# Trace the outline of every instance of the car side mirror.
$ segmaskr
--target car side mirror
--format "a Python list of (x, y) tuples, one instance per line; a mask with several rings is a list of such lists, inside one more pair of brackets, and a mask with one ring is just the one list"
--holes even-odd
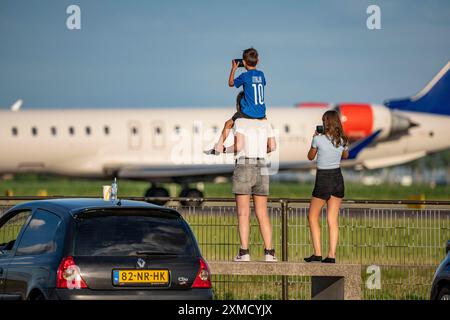
[(446, 254), (448, 254), (450, 250), (450, 240), (448, 240), (446, 244)]

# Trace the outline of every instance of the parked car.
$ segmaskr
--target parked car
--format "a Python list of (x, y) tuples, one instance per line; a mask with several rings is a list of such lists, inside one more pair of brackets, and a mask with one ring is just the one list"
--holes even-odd
[(446, 256), (437, 269), (434, 276), (432, 284), (431, 294), (430, 298), (433, 300), (450, 300), (450, 239), (446, 245)]
[(208, 264), (202, 256), (195, 238), (188, 224), (176, 210), (138, 201), (104, 201), (100, 199), (56, 199), (33, 201), (18, 205), (7, 211), (0, 219), (0, 299), (27, 299), (31, 300), (60, 299), (212, 299), (213, 295)]

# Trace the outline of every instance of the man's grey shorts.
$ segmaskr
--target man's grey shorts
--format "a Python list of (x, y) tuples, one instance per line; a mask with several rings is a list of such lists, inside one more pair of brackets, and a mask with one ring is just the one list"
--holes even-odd
[(246, 159), (245, 161), (238, 160), (235, 167), (232, 180), (233, 184), (232, 190), (234, 194), (247, 195), (254, 195), (269, 196), (269, 179), (268, 168), (265, 161), (263, 160)]

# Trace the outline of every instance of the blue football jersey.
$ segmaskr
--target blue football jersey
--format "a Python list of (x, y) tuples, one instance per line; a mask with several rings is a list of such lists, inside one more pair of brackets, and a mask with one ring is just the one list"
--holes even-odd
[(264, 118), (266, 115), (266, 108), (264, 100), (264, 90), (266, 83), (265, 77), (263, 72), (258, 70), (249, 70), (241, 74), (234, 80), (234, 85), (237, 89), (243, 86), (244, 91), (244, 95), (240, 103), (241, 108), (241, 112), (248, 116), (252, 118)]

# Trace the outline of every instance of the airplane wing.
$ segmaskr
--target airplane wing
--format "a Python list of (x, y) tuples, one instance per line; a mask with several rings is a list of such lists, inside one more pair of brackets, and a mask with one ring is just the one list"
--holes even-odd
[[(161, 182), (184, 181), (206, 181), (215, 179), (218, 176), (230, 177), (233, 173), (234, 169), (234, 164), (193, 164), (191, 165), (155, 165), (149, 166), (145, 165), (139, 166), (124, 166), (116, 170), (117, 176), (126, 179)], [(361, 151), (372, 143), (381, 132), (379, 129), (366, 138), (359, 140), (350, 147), (350, 156), (344, 166), (354, 165), (357, 156)], [(291, 161), (289, 162), (280, 162), (278, 165), (278, 171), (302, 171), (309, 170), (315, 167), (315, 162), (309, 161)], [(276, 165), (271, 167), (276, 169)]]
[(211, 180), (218, 176), (231, 176), (234, 169), (234, 165), (228, 164), (195, 164), (191, 165), (171, 165), (149, 166), (124, 166), (118, 170), (118, 176), (122, 178), (137, 180), (154, 181), (159, 181), (164, 182), (164, 181), (189, 180), (196, 180), (200, 181), (207, 180)]
[[(201, 181), (212, 180), (219, 176), (229, 177), (233, 174), (234, 168), (234, 164), (195, 164), (193, 165), (172, 165), (150, 166), (125, 166), (117, 170), (117, 176), (124, 179), (166, 182), (175, 181)], [(283, 162), (278, 165), (278, 171), (297, 170), (308, 170), (314, 167), (314, 163), (309, 161)]]
[(379, 136), (382, 131), (381, 129), (374, 132), (370, 135), (364, 138), (357, 141), (350, 146), (349, 153), (349, 160), (355, 160), (357, 156), (362, 150), (368, 146)]

